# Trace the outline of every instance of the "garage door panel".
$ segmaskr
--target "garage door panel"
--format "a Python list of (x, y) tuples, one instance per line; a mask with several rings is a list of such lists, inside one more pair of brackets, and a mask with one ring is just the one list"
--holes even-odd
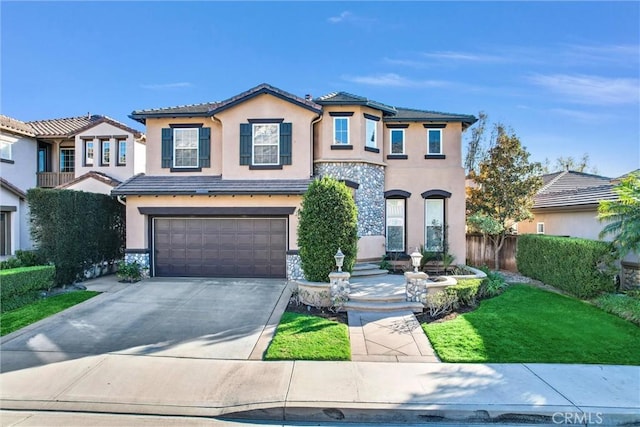
[(155, 274), (159, 276), (234, 277), (273, 277), (284, 278), (286, 274), (286, 219), (250, 218), (157, 218), (154, 222), (154, 234)]

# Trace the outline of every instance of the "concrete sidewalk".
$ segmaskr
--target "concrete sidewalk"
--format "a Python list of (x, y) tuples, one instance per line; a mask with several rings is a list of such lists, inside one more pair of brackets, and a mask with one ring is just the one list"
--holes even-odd
[(380, 423), (437, 421), (442, 422), (523, 422), (553, 424), (560, 420), (590, 420), (592, 424), (609, 425), (640, 423), (640, 367), (622, 366), (520, 364), (471, 364), (356, 362), (281, 362), (235, 361), (107, 354), (82, 358), (1, 374), (1, 409), (31, 411), (75, 411), (96, 413), (222, 417), (246, 419), (333, 422), (376, 422)]

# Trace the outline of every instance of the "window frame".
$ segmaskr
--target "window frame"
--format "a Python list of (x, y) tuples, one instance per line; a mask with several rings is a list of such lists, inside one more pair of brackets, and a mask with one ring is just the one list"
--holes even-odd
[(543, 222), (538, 222), (536, 226), (536, 234), (540, 234), (543, 235), (545, 234), (545, 223)]
[[(116, 141), (117, 154), (116, 163), (117, 166), (126, 166), (127, 158), (127, 139), (123, 138), (117, 138)], [(124, 161), (121, 161), (121, 155), (124, 155)], [(121, 152), (121, 147), (123, 147), (124, 145), (124, 153)]]
[[(94, 139), (83, 139), (84, 164), (84, 166), (94, 166), (95, 164), (95, 143)], [(89, 156), (89, 148), (91, 151), (91, 156)], [(88, 147), (90, 143), (91, 147)]]
[[(200, 131), (201, 127), (192, 126), (194, 127), (172, 127), (172, 169), (176, 169), (180, 170), (185, 169), (196, 169), (200, 167), (200, 160), (199, 162), (200, 154)], [(177, 152), (179, 150), (193, 150), (193, 148), (181, 148), (177, 147), (176, 138), (178, 134), (183, 132), (196, 130), (195, 139), (195, 150), (196, 154), (195, 157), (196, 165), (186, 165), (178, 166), (176, 163), (177, 157), (178, 159)]]
[[(276, 122), (272, 123), (252, 123), (251, 148), (251, 166), (276, 166), (280, 165), (280, 123)], [(265, 144), (256, 144), (256, 128), (261, 126), (275, 126), (276, 130), (275, 143)], [(256, 146), (273, 146), (274, 144), (276, 147), (276, 155), (274, 163), (256, 163), (255, 156), (256, 152)]]
[[(424, 247), (426, 251), (435, 252), (444, 252), (446, 241), (446, 198), (433, 197), (431, 198), (425, 198), (424, 209)], [(433, 222), (430, 218), (428, 204), (435, 202), (441, 202), (441, 210), (440, 208), (442, 223), (439, 225), (441, 229), (440, 243), (438, 248), (432, 249), (429, 243), (429, 224)]]
[[(389, 154), (394, 155), (402, 155), (406, 154), (405, 151), (405, 129), (389, 129), (390, 133), (389, 134), (390, 140)], [(393, 136), (394, 132), (397, 132), (400, 131), (402, 136), (402, 152), (398, 153), (394, 153), (393, 150)]]
[[(440, 155), (444, 154), (443, 151), (443, 130), (438, 128), (436, 129), (427, 129), (427, 155)], [(432, 152), (431, 149), (431, 140), (430, 138), (431, 132), (438, 132), (440, 137), (439, 140), (439, 152)]]
[[(388, 253), (406, 253), (406, 225), (407, 203), (407, 199), (403, 197), (390, 197), (385, 199), (385, 251)], [(389, 202), (393, 202), (402, 201), (402, 234), (401, 232), (402, 240), (402, 248), (398, 250), (394, 249), (390, 249), (389, 244), (389, 220), (390, 218), (388, 213), (389, 211)], [(396, 219), (399, 217), (394, 217), (392, 218)]]
[[(13, 162), (13, 145), (11, 142), (7, 141), (0, 140), (0, 159), (5, 160), (3, 161)], [(8, 153), (8, 156), (3, 155), (4, 152)]]
[[(74, 147), (60, 147), (59, 152), (59, 169), (60, 173), (70, 173), (75, 172), (75, 151), (76, 151)], [(65, 162), (70, 165), (70, 169), (64, 166), (63, 162), (64, 160), (63, 152), (71, 153), (71, 161)]]
[[(342, 116), (333, 117), (333, 145), (346, 146), (350, 144), (350, 134), (349, 136), (350, 124), (349, 117)], [(339, 132), (345, 132), (346, 138), (346, 142), (337, 142), (337, 134), (338, 130), (336, 125), (339, 120), (344, 120), (346, 124), (346, 130), (342, 130)]]
[[(378, 148), (377, 143), (377, 124), (378, 122), (369, 118), (365, 118), (365, 147), (376, 149)], [(372, 125), (373, 133), (373, 142), (371, 146), (371, 144), (369, 136), (369, 126)]]
[[(108, 166), (110, 165), (111, 157), (111, 140), (109, 139), (100, 139), (100, 166)], [(107, 161), (105, 161), (105, 154), (109, 154), (108, 155)]]

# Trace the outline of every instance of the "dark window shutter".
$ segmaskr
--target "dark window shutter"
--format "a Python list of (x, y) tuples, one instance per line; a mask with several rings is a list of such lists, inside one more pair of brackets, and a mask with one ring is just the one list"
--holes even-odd
[(250, 165), (252, 158), (252, 125), (249, 123), (240, 123), (240, 165)]
[(162, 157), (161, 168), (171, 168), (173, 159), (173, 133), (171, 128), (162, 128)]
[(280, 165), (292, 165), (292, 123), (280, 123)]
[(210, 140), (211, 128), (201, 128), (199, 132), (199, 167), (210, 167), (210, 147), (211, 143)]

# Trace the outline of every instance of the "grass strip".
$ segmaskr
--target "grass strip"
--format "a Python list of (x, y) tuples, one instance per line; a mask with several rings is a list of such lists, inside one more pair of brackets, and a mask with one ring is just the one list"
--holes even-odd
[(320, 317), (288, 312), (284, 312), (273, 339), (264, 355), (264, 360), (330, 360), (335, 361), (350, 360), (350, 345), (347, 325)]
[(0, 314), (0, 337), (8, 334), (50, 316), (89, 299), (99, 294), (99, 292), (89, 291), (77, 291), (73, 292), (61, 294), (43, 299), (17, 309)]
[(640, 365), (640, 327), (577, 299), (523, 285), (513, 285), (502, 295), (482, 302), (477, 310), (459, 316), (449, 321), (422, 325), (436, 352), (443, 362), (506, 363), (566, 363)]

